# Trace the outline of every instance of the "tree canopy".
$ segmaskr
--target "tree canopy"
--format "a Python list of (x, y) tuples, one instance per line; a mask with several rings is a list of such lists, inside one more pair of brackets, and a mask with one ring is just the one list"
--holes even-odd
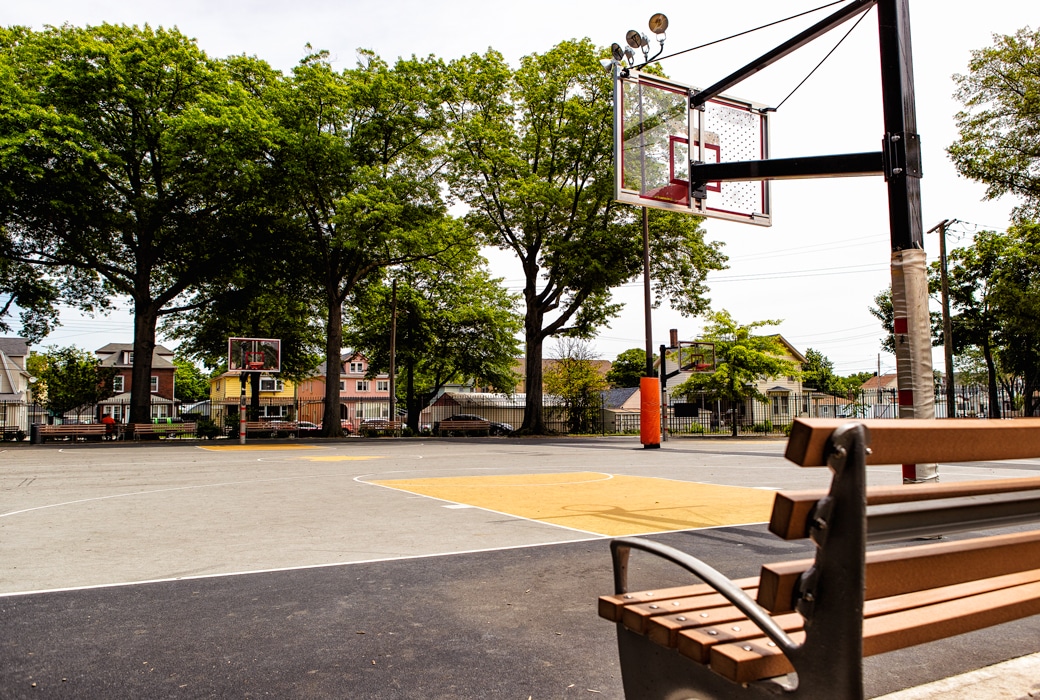
[[(715, 343), (716, 369), (714, 373), (694, 374), (686, 381), (672, 390), (673, 395), (691, 398), (702, 394), (708, 398), (740, 402), (753, 398), (767, 400), (757, 388), (757, 382), (762, 378), (800, 375), (798, 365), (786, 358), (787, 350), (777, 335), (756, 335), (757, 328), (779, 325), (779, 320), (764, 320), (741, 325), (726, 310), (707, 314), (707, 324), (702, 339)], [(737, 435), (737, 421), (732, 421), (733, 436)]]
[(112, 378), (116, 371), (112, 368), (102, 368), (98, 357), (92, 353), (72, 346), (65, 347), (47, 346), (42, 353), (34, 353), (28, 358), (27, 365), (38, 381), (34, 387), (34, 394), (39, 402), (54, 416), (81, 407), (91, 407), (98, 402), (112, 395)]
[(606, 381), (613, 387), (617, 388), (628, 387), (639, 387), (641, 378), (646, 374), (646, 351), (642, 348), (632, 348), (619, 353), (605, 376)]
[(256, 194), (257, 174), (265, 169), (271, 124), (258, 103), (229, 70), (227, 62), (212, 60), (191, 40), (175, 30), (103, 25), (80, 28), (65, 25), (38, 31), (15, 28), (0, 31), (0, 188), (0, 222), (11, 238), (13, 259), (47, 271), (65, 293), (93, 294), (98, 309), (107, 295), (130, 298), (134, 314), (134, 359), (130, 421), (144, 422), (150, 419), (149, 379), (158, 317), (176, 312), (183, 295), (232, 260), (241, 243), (239, 207)]
[(987, 198), (997, 198), (1007, 194), (1019, 197), (1022, 203), (1015, 212), (1023, 220), (1040, 218), (1040, 29), (1034, 31), (1024, 28), (1011, 35), (994, 35), (993, 46), (973, 51), (968, 73), (954, 76), (958, 86), (956, 97), (966, 108), (956, 115), (959, 139), (947, 149), (961, 175), (985, 184)]
[[(449, 89), (446, 100), (452, 157), (448, 170), (453, 194), (471, 207), (468, 220), (488, 244), (514, 253), (522, 269), (527, 407), (521, 432), (541, 433), (545, 430), (542, 412), (542, 361), (544, 341), (555, 336), (589, 337), (596, 327), (617, 314), (621, 307), (611, 301), (611, 290), (642, 273), (641, 231), (633, 211), (613, 202), (612, 82), (599, 63), (601, 55), (590, 41), (564, 41), (543, 54), (528, 54), (514, 71), (496, 51), (465, 57), (448, 65)], [(703, 281), (709, 270), (722, 268), (724, 259), (716, 245), (706, 243), (696, 218), (654, 211), (651, 217), (655, 294), (686, 313), (699, 313), (708, 308)]]

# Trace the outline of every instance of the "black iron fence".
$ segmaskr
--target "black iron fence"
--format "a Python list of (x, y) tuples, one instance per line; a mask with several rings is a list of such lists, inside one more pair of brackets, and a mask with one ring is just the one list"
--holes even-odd
[[(799, 393), (771, 392), (765, 401), (728, 402), (716, 400), (672, 401), (663, 419), (668, 436), (757, 435), (785, 435), (796, 417), (855, 418), (898, 418), (898, 397), (895, 390), (865, 390), (851, 396), (840, 397), (811, 392)], [(547, 430), (560, 434), (638, 434), (641, 426), (638, 405), (610, 406), (606, 394), (581, 407), (569, 406), (551, 396), (543, 404), (543, 421)], [(524, 395), (476, 394), (450, 394), (439, 397), (419, 414), (419, 433), (431, 433), (440, 421), (456, 416), (476, 416), (502, 426), (504, 432), (521, 427), (527, 406)], [(35, 404), (0, 402), (0, 439), (19, 440), (30, 438), (32, 424), (100, 423), (108, 415), (118, 424), (125, 424), (130, 405), (107, 402), (57, 414)], [(238, 404), (203, 402), (192, 404), (153, 406), (153, 422), (194, 422), (196, 437), (225, 437), (235, 435), (239, 425)], [(247, 421), (294, 422), (316, 434), (324, 417), (324, 401), (263, 398), (258, 409), (247, 407)], [(357, 434), (366, 420), (390, 417), (389, 401), (365, 398), (343, 403), (339, 410), (341, 424), (347, 434)], [(985, 387), (969, 386), (955, 389), (957, 417), (991, 417), (993, 407)], [(1022, 396), (1008, 396), (998, 391), (1000, 418), (1024, 416)], [(936, 417), (946, 418), (947, 408), (945, 389), (939, 386), (935, 398)], [(404, 420), (400, 404), (398, 419)]]

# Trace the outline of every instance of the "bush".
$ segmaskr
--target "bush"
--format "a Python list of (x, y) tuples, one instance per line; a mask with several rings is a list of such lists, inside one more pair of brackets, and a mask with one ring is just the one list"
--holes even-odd
[(757, 433), (769, 433), (773, 432), (773, 426), (771, 421), (768, 420), (756, 423), (752, 426), (752, 432)]
[(209, 417), (199, 417), (196, 422), (196, 433), (199, 437), (207, 439), (212, 439), (221, 435), (221, 428)]

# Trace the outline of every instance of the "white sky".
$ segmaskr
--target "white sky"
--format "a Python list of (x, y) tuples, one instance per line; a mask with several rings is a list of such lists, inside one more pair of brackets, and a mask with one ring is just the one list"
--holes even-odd
[[(250, 53), (286, 71), (308, 52), (305, 45), (328, 50), (338, 66), (353, 65), (357, 48), (370, 48), (391, 62), (398, 56), (435, 54), (447, 60), (494, 47), (514, 63), (525, 54), (545, 51), (563, 39), (588, 37), (598, 44), (623, 43), (628, 28), (644, 31), (653, 12), (664, 12), (670, 19), (665, 55), (823, 5), (826, 0), (732, 0), (718, 3), (661, 1), (653, 3), (592, 2), (417, 0), (298, 0), (292, 3), (266, 1), (37, 0), (3, 5), (0, 16), (3, 26), (116, 23), (176, 26), (214, 57)], [(775, 182), (773, 186), (773, 227), (767, 228), (707, 220), (708, 238), (724, 241), (731, 268), (708, 277), (713, 308), (729, 310), (739, 322), (782, 318), (777, 330), (802, 351), (813, 347), (831, 358), (839, 375), (878, 369), (881, 328), (868, 311), (875, 294), (888, 286), (890, 251), (885, 184), (880, 177)], [(971, 50), (991, 45), (993, 33), (1010, 34), (1036, 20), (1034, 5), (1018, 0), (991, 0), (983, 5), (965, 0), (911, 0), (911, 21), (919, 130), (923, 151), (922, 210), (925, 231), (947, 218), (965, 222), (950, 229), (949, 246), (965, 245), (974, 227), (1004, 229), (1013, 201), (983, 202), (983, 186), (958, 178), (944, 151), (956, 137), (953, 74), (966, 72)], [(882, 131), (876, 9), (870, 14), (814, 76), (773, 116), (771, 135), (774, 157), (879, 151)], [(662, 63), (669, 77), (703, 88), (752, 60), (837, 8), (832, 8), (722, 45), (678, 56)], [(728, 92), (769, 105), (780, 103), (844, 34), (847, 24)], [(132, 340), (132, 324), (128, 311), (94, 319), (64, 316), (65, 324), (40, 344), (76, 345), (88, 349)], [(601, 357), (611, 359), (625, 349), (645, 346), (641, 280), (617, 292), (627, 309), (592, 344)], [(681, 340), (695, 339), (702, 325), (663, 308), (653, 313), (654, 347), (667, 342), (669, 328), (678, 328)], [(493, 269), (514, 292), (520, 288), (520, 274), (507, 256), (494, 255)], [(929, 260), (939, 257), (937, 235), (925, 236)], [(880, 354), (882, 372), (894, 369), (894, 357)], [(937, 350), (935, 366), (942, 368), (941, 349)]]

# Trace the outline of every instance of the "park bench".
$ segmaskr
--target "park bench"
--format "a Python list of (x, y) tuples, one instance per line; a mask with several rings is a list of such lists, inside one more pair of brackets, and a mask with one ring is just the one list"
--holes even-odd
[(401, 421), (395, 421), (379, 419), (370, 419), (362, 421), (359, 427), (360, 436), (367, 437), (383, 434), (400, 435), (403, 425)]
[(68, 438), (73, 441), (79, 438), (101, 441), (107, 433), (107, 425), (99, 424), (72, 424), (50, 425), (40, 425), (36, 427), (41, 444), (49, 438), (53, 439), (60, 438)]
[(485, 420), (443, 420), (438, 425), (438, 434), (443, 436), (445, 435), (460, 434), (464, 435), (476, 433), (490, 434), (490, 422)]
[(197, 423), (191, 422), (181, 422), (179, 423), (132, 423), (127, 425), (127, 431), (135, 441), (144, 438), (166, 438), (183, 436), (194, 437)]
[(20, 439), (19, 435), (24, 436), (24, 432), (19, 426), (15, 425), (13, 426), (0, 426), (0, 440), (6, 441), (11, 440), (11, 441)]
[[(1040, 494), (1040, 477), (866, 488), (866, 465), (1025, 459), (1040, 456), (1040, 419), (994, 420), (795, 420), (785, 456), (802, 467), (829, 466), (833, 474), (830, 489), (777, 493), (768, 529), (783, 540), (812, 539), (815, 558), (764, 564), (758, 577), (732, 581), (694, 556), (650, 540), (622, 537), (611, 542), (616, 594), (599, 598), (599, 615), (616, 623), (624, 687), (627, 698), (809, 698), (855, 700), (863, 698), (863, 657), (921, 644), (1040, 613)], [(653, 553), (695, 574), (705, 583), (653, 591), (628, 592), (627, 573), (631, 549)], [(953, 535), (971, 532), (970, 539), (952, 539)], [(979, 530), (1009, 528), (981, 536)]]
[(291, 421), (247, 421), (245, 424), (246, 435), (258, 435), (264, 437), (277, 437), (281, 435), (287, 436), (296, 434), (298, 430), (298, 426), (297, 422)]

